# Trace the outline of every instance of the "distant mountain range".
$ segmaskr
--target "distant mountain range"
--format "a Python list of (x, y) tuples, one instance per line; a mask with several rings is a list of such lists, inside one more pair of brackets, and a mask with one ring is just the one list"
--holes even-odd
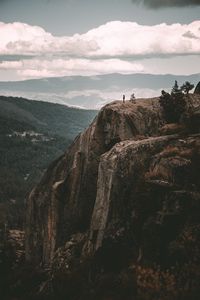
[(36, 100), (46, 101), (89, 109), (98, 109), (108, 102), (117, 99), (121, 99), (123, 94), (125, 93), (127, 100), (134, 91), (136, 97), (149, 97), (159, 95), (162, 88), (163, 89), (170, 90), (176, 79), (180, 85), (187, 80), (191, 82), (195, 85), (200, 81), (200, 74), (188, 75), (189, 76), (167, 75), (137, 74), (124, 75), (122, 74), (110, 74), (108, 75), (102, 75), (86, 77), (87, 76), (76, 76), (51, 78), (35, 79), (22, 81), (10, 82), (0, 82), (0, 94), (10, 96), (18, 96)]
[(87, 127), (95, 116), (98, 111), (76, 109), (61, 105), (44, 102), (27, 100), (27, 99), (0, 96), (0, 187), (0, 205), (3, 203), (17, 203), (21, 205), (29, 192), (38, 181), (46, 168), (51, 162), (63, 154), (66, 149), (77, 135)]

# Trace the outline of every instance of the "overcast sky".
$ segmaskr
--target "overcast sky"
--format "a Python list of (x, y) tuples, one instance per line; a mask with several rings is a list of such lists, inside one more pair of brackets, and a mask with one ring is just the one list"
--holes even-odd
[(163, 74), (167, 73), (178, 74), (200, 73), (200, 0), (97, 0), (0, 0), (0, 80), (18, 80), (54, 76), (81, 75), (92, 75), (118, 72), (126, 74), (142, 72), (146, 73)]

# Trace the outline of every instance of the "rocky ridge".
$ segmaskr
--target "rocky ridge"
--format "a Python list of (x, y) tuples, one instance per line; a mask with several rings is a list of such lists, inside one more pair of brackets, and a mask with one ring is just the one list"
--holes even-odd
[(158, 99), (150, 99), (147, 101), (141, 100), (134, 104), (130, 102), (123, 104), (120, 102), (115, 102), (104, 107), (89, 128), (78, 137), (71, 146), (68, 152), (50, 166), (39, 185), (32, 191), (27, 206), (27, 230), (26, 251), (27, 259), (33, 259), (34, 255), (38, 263), (41, 259), (46, 263), (49, 263), (53, 256), (55, 249), (61, 245), (73, 232), (83, 231), (88, 229), (93, 208), (95, 201), (99, 162), (101, 155), (108, 151), (114, 145), (118, 142), (147, 135), (157, 135), (163, 121), (161, 115)]
[[(32, 192), (27, 203), (26, 240), (26, 260), (54, 269), (64, 268), (66, 274), (73, 274), (74, 264), (79, 271), (82, 263), (92, 258), (92, 262), (89, 268), (90, 280), (94, 281), (99, 274), (107, 274), (111, 272), (119, 273), (135, 264), (156, 264), (167, 267), (179, 262), (185, 262), (188, 258), (187, 250), (181, 239), (190, 230), (199, 226), (200, 204), (200, 184), (198, 176), (200, 169), (200, 142), (199, 123), (200, 97), (196, 94), (185, 96), (186, 106), (186, 113), (181, 124), (165, 124), (158, 98), (148, 99), (139, 99), (124, 103), (117, 101), (105, 106), (87, 130), (78, 136), (67, 152), (59, 159), (51, 164), (40, 183)], [(193, 256), (198, 260), (198, 253)]]

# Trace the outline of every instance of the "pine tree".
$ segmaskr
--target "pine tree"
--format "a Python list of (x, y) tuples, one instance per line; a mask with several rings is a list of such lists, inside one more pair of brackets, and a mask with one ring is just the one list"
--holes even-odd
[(187, 81), (181, 86), (181, 90), (185, 93), (188, 94), (190, 90), (192, 90), (194, 87), (195, 86), (188, 81)]
[(171, 94), (179, 94), (183, 92), (181, 91), (183, 90), (179, 89), (179, 86), (177, 80), (175, 80), (175, 83), (173, 87), (172, 88)]

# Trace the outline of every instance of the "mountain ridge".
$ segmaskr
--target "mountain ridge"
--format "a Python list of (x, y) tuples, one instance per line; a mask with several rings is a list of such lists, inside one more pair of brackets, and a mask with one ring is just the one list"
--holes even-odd
[(151, 97), (158, 96), (163, 88), (164, 89), (170, 91), (176, 79), (181, 85), (186, 81), (190, 81), (196, 85), (200, 80), (200, 74), (188, 75), (189, 76), (167, 75), (135, 74), (119, 74), (115, 73), (113, 74), (90, 76), (76, 76), (35, 79), (31, 79), (26, 81), (10, 82), (0, 82), (0, 94), (19, 96), (22, 96), (31, 99), (40, 100), (57, 103), (66, 104), (70, 106), (73, 106), (91, 109), (99, 109), (107, 103), (117, 99), (121, 99), (123, 93), (128, 100), (133, 92), (137, 98)]
[[(33, 187), (37, 183), (50, 162), (62, 155), (65, 149), (70, 145), (72, 141), (80, 132), (86, 128), (95, 116), (97, 112), (70, 108), (57, 104), (28, 100), (26, 99), (0, 96), (0, 163), (1, 167), (0, 172), (0, 203), (9, 207), (12, 206), (12, 211), (8, 210), (8, 223), (9, 227), (18, 226), (22, 227), (24, 211), (24, 202), (26, 197)], [(14, 211), (14, 206), (16, 206), (16, 214)], [(19, 218), (20, 222), (17, 221)], [(20, 213), (18, 207), (20, 208)]]

